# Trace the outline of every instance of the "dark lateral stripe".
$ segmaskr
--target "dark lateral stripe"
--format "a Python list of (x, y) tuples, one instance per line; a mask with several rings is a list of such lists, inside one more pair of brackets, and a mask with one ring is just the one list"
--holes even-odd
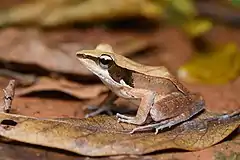
[(132, 71), (118, 66), (114, 63), (113, 63), (111, 67), (110, 67), (108, 71), (109, 71), (109, 74), (113, 80), (114, 79), (116, 82), (120, 83), (120, 80), (122, 80), (128, 85), (132, 87), (134, 87), (132, 73)]
[[(178, 88), (177, 84), (182, 84), (180, 83), (176, 83), (177, 81), (175, 83), (172, 81), (166, 78), (162, 77), (156, 77), (148, 75), (131, 70), (124, 68), (120, 67), (115, 64), (110, 68), (109, 69), (109, 73), (113, 80), (114, 79), (116, 82), (120, 83), (120, 80), (123, 79), (126, 84), (132, 87), (134, 87), (146, 89), (158, 90), (158, 89), (163, 87), (164, 86), (170, 89), (171, 90), (177, 90)], [(180, 86), (181, 88), (184, 86)], [(134, 76), (134, 81), (133, 79)]]

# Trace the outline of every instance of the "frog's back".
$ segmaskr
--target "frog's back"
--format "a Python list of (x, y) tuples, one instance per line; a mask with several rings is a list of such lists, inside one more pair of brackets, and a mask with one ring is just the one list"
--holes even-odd
[(174, 77), (167, 68), (163, 66), (153, 66), (143, 65), (123, 56), (113, 53), (112, 57), (113, 56), (115, 60), (115, 62), (120, 68), (128, 70), (132, 75), (133, 83), (134, 87), (144, 88), (148, 89), (152, 89), (158, 91), (160, 88), (161, 92), (168, 93), (176, 90), (186, 94), (190, 92), (177, 80), (175, 76)]
[(162, 95), (166, 95), (173, 92), (179, 92), (179, 90), (177, 86), (170, 80), (162, 77), (155, 77), (135, 72), (136, 73), (132, 73), (133, 78), (134, 76), (134, 81), (132, 81), (132, 86), (133, 84), (134, 88), (140, 88), (148, 90), (151, 90), (157, 92), (157, 93)]

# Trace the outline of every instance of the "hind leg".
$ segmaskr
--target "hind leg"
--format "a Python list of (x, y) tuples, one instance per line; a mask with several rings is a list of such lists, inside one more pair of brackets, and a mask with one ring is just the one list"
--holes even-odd
[(199, 101), (195, 101), (190, 105), (184, 107), (188, 108), (187, 112), (184, 112), (177, 116), (169, 119), (167, 119), (155, 125), (154, 128), (156, 129), (155, 134), (157, 134), (159, 130), (161, 130), (168, 127), (169, 128), (180, 123), (188, 120), (203, 110), (205, 105), (204, 101), (203, 101), (200, 99)]
[(203, 100), (201, 98), (197, 99), (193, 99), (198, 97), (194, 96), (196, 95), (190, 95), (190, 97), (186, 98), (186, 96), (182, 95), (170, 95), (168, 96), (163, 99), (157, 104), (159, 108), (152, 108), (150, 112), (151, 116), (156, 123), (143, 126), (137, 127), (130, 132), (133, 133), (137, 131), (143, 131), (152, 129), (156, 129), (155, 134), (157, 134), (159, 130), (161, 130), (168, 127), (169, 128), (180, 123), (185, 121), (192, 117), (204, 109), (205, 104)]
[(133, 133), (137, 131), (141, 131), (152, 130), (154, 127), (155, 129), (155, 134), (158, 134), (159, 130), (160, 130), (164, 129), (168, 127), (169, 128), (175, 125), (185, 121), (189, 119), (190, 118), (192, 117), (186, 116), (182, 114), (182, 115), (166, 120), (162, 121), (158, 123), (146, 125), (134, 128), (130, 133)]
[(138, 127), (135, 128), (130, 132), (131, 134), (137, 131), (144, 131), (151, 130), (156, 127), (159, 126), (159, 123), (155, 123), (157, 124), (151, 124)]

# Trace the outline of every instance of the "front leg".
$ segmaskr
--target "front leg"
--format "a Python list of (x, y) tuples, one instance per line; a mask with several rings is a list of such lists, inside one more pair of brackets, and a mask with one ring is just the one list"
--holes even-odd
[(85, 118), (91, 117), (101, 114), (102, 112), (106, 112), (110, 115), (112, 115), (111, 107), (113, 104), (113, 102), (119, 97), (116, 94), (110, 91), (107, 97), (102, 101), (97, 110), (90, 113), (85, 116)]
[(135, 89), (127, 91), (128, 93), (134, 96), (134, 98), (140, 98), (141, 100), (140, 105), (138, 109), (137, 113), (135, 117), (126, 116), (118, 113), (116, 115), (118, 118), (118, 122), (124, 122), (139, 125), (143, 124), (146, 120), (148, 116), (150, 110), (154, 102), (155, 94), (155, 92), (149, 91), (142, 89)]

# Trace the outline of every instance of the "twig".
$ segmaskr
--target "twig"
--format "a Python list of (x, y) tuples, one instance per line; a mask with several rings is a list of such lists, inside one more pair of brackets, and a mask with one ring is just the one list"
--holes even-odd
[(6, 88), (4, 90), (3, 88), (4, 95), (3, 100), (3, 104), (0, 108), (0, 112), (4, 112), (8, 113), (10, 111), (11, 107), (15, 92), (15, 80), (10, 80)]

